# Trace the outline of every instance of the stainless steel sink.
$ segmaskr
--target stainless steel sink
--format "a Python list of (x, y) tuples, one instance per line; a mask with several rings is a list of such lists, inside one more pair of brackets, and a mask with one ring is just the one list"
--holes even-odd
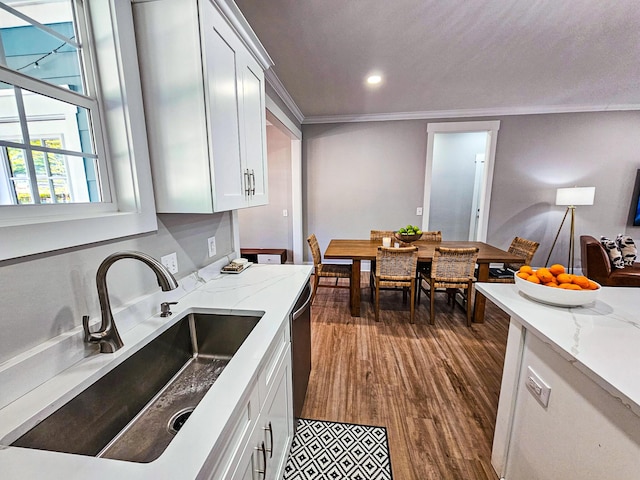
[(240, 312), (232, 314), (192, 313), (182, 318), (170, 328), (15, 441), (11, 445), (16, 446), (139, 462), (151, 462), (161, 455), (243, 342), (261, 318), (264, 312)]

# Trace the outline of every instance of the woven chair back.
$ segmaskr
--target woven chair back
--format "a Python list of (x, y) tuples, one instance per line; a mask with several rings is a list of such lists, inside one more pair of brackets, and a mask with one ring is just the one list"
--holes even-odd
[(431, 272), (431, 278), (438, 281), (458, 283), (465, 282), (474, 277), (474, 273), (478, 255), (478, 248), (456, 248), (436, 247), (432, 261)]
[(376, 262), (376, 276), (384, 280), (399, 281), (410, 281), (416, 277), (418, 253), (418, 248), (414, 246), (401, 248), (385, 247), (380, 246), (377, 251)]
[(393, 239), (394, 237), (395, 232), (391, 230), (371, 230), (370, 233), (370, 240), (381, 240), (385, 237), (389, 237)]
[(437, 242), (441, 242), (442, 240), (442, 235), (441, 231), (426, 231), (428, 232), (423, 232), (422, 237), (421, 235), (420, 240)]
[(307, 239), (312, 254), (313, 260), (315, 266), (319, 266), (322, 262), (322, 258), (321, 253), (317, 239), (315, 234), (311, 234)]
[(504, 268), (508, 268), (514, 270), (518, 270), (523, 265), (530, 265), (534, 255), (539, 246), (539, 243), (516, 236), (513, 240), (508, 250), (510, 253), (524, 257), (526, 258), (524, 263), (505, 263)]

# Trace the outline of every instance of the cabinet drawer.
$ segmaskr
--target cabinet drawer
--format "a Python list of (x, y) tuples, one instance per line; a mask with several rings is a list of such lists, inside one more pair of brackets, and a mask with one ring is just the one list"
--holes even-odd
[(257, 260), (259, 264), (280, 264), (282, 263), (280, 255), (270, 254), (258, 254), (257, 256)]
[(259, 396), (261, 404), (265, 401), (267, 394), (273, 383), (277, 368), (284, 354), (289, 355), (290, 335), (290, 329), (288, 320), (281, 328), (276, 337), (277, 338), (271, 348), (268, 354), (266, 355), (267, 359), (258, 376), (258, 386)]

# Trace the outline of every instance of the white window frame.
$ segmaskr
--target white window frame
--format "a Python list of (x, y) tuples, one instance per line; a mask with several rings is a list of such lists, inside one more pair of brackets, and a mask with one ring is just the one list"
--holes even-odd
[[(95, 136), (102, 135), (104, 146), (105, 169), (100, 175), (106, 175), (111, 195), (106, 194), (102, 203), (29, 205), (0, 207), (0, 261), (158, 230), (156, 218), (137, 57), (131, 6), (129, 0), (78, 0), (78, 21), (86, 20), (91, 34), (87, 42), (93, 49), (93, 54), (84, 59), (94, 62), (88, 70), (93, 70), (98, 88), (97, 99), (101, 106), (99, 122), (101, 126), (94, 125)], [(19, 86), (32, 90), (29, 86), (42, 87), (42, 82), (2, 67), (0, 79), (7, 78), (20, 81)]]

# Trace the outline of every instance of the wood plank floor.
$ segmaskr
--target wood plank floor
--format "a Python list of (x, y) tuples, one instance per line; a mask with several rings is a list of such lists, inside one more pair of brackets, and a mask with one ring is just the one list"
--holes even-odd
[(409, 324), (409, 305), (403, 305), (401, 293), (389, 291), (381, 293), (381, 321), (376, 324), (368, 287), (363, 289), (362, 317), (350, 317), (347, 289), (319, 288), (312, 309), (312, 371), (302, 416), (307, 418), (387, 427), (394, 480), (459, 479), (498, 479), (489, 462), (507, 337), (508, 317), (488, 301), (485, 323), (466, 327), (466, 317), (461, 308), (448, 306), (445, 294), (436, 296), (436, 324), (428, 325), (428, 301), (423, 294), (422, 302), (416, 310), (416, 324)]

